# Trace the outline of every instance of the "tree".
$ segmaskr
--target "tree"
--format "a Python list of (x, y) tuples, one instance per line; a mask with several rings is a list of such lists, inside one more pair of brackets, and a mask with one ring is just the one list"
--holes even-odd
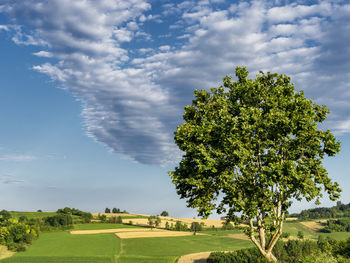
[(113, 208), (112, 211), (112, 213), (120, 213), (120, 209), (119, 208), (117, 209), (118, 208)]
[(341, 189), (338, 184), (332, 182), (322, 164), (325, 155), (333, 156), (340, 151), (340, 144), (329, 130), (323, 131), (318, 129), (317, 125), (325, 120), (329, 112), (326, 106), (320, 106), (305, 98), (303, 91), (295, 92), (288, 76), (261, 72), (255, 79), (249, 79), (247, 70), (243, 67), (236, 67), (237, 82), (227, 75), (223, 80), (223, 87), (212, 88), (210, 93), (204, 90), (195, 90), (193, 104), (185, 107), (184, 121), (175, 132), (175, 142), (184, 153), (181, 161), (174, 171), (169, 173), (181, 198), (186, 198), (189, 207), (197, 208), (200, 216), (208, 217), (214, 209), (219, 213), (226, 213), (231, 221), (238, 219), (237, 213), (241, 212), (241, 219), (249, 222), (246, 232), (261, 254), (270, 261), (277, 261), (271, 251), (282, 233), (283, 223), (292, 198), (299, 200), (304, 198), (308, 201), (315, 199), (318, 205), (323, 187), (333, 201), (339, 198)]
[(110, 213), (111, 212), (109, 208), (105, 208), (105, 213)]
[(160, 215), (164, 217), (168, 217), (169, 215), (170, 214), (166, 211), (162, 211), (162, 213)]
[(200, 224), (197, 222), (192, 222), (191, 225), (190, 229), (194, 234), (195, 236), (196, 234), (196, 232), (198, 232), (202, 230), (202, 228), (201, 224)]
[(153, 228), (154, 226), (158, 227), (160, 225), (161, 221), (161, 219), (157, 216), (152, 216), (148, 217), (148, 224)]

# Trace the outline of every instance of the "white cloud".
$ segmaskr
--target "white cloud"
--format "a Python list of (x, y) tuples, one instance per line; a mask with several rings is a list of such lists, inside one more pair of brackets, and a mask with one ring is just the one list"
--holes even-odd
[[(191, 103), (194, 89), (219, 86), (222, 77), (233, 72), (235, 66), (246, 65), (253, 76), (259, 69), (291, 75), (298, 89), (304, 89), (307, 95), (318, 102), (330, 105), (334, 113), (331, 127), (343, 132), (349, 132), (348, 124), (350, 105), (345, 102), (350, 100), (350, 76), (349, 27), (350, 7), (330, 1), (311, 5), (305, 3), (275, 6), (266, 1), (242, 2), (224, 10), (219, 10), (210, 4), (218, 1), (185, 1), (179, 4), (167, 3), (163, 5), (161, 18), (158, 14), (147, 14), (151, 9), (150, 4), (142, 0), (116, 1), (80, 1), (56, 0), (49, 1), (32, 0), (28, 1), (7, 1), (6, 12), (17, 21), (14, 41), (19, 44), (30, 44), (44, 46), (46, 51), (36, 52), (36, 56), (54, 56), (59, 62), (55, 64), (49, 63), (32, 66), (35, 70), (47, 74), (82, 101), (84, 122), (88, 135), (129, 158), (144, 163), (159, 163), (176, 162), (179, 153), (173, 143), (173, 130), (180, 123), (184, 105)], [(157, 40), (143, 28), (146, 21), (160, 19), (164, 21), (171, 15), (177, 16), (181, 21), (168, 26), (181, 32), (174, 40), (169, 34), (170, 43), (152, 43)], [(137, 50), (128, 50), (128, 44), (131, 48), (137, 42)], [(137, 41), (150, 41), (144, 47)]]
[(8, 26), (4, 25), (0, 25), (0, 30), (9, 31), (9, 30)]
[(45, 51), (41, 51), (33, 53), (33, 55), (41, 57), (46, 57), (48, 58), (53, 57), (53, 54), (49, 52)]

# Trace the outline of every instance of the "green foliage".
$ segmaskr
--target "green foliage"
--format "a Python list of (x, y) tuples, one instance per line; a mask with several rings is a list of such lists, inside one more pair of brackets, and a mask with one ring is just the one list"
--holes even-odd
[(160, 225), (161, 221), (160, 217), (158, 216), (151, 216), (149, 217), (148, 218), (148, 224), (152, 227), (158, 227)]
[(302, 220), (318, 219), (327, 218), (329, 218), (350, 217), (350, 203), (346, 205), (347, 204), (343, 204), (339, 201), (338, 201), (336, 206), (335, 206), (328, 208), (323, 207), (304, 210), (303, 210), (298, 214), (293, 214), (290, 216), (297, 217)]
[(105, 213), (110, 213), (111, 212), (109, 208), (105, 208)]
[[(274, 255), (275, 255), (280, 263), (288, 263), (292, 262), (303, 263), (326, 263), (349, 262), (350, 256), (350, 239), (343, 241), (338, 241), (330, 239), (319, 238), (318, 242), (307, 240), (302, 241), (298, 240), (290, 240), (286, 242), (278, 242), (273, 250)], [(246, 262), (269, 262), (262, 258), (259, 252), (256, 248), (252, 248), (228, 253), (220, 252), (211, 253), (211, 254), (207, 262), (219, 263)]]
[(5, 211), (7, 210), (4, 210), (0, 211), (0, 222), (2, 222), (6, 221), (12, 217), (10, 213), (11, 212)]
[(102, 223), (107, 221), (107, 216), (103, 214), (101, 215), (102, 214), (98, 214), (97, 219), (101, 221)]
[(178, 231), (187, 231), (188, 229), (188, 227), (186, 223), (182, 223), (181, 221), (176, 221), (175, 225), (173, 230)]
[(304, 233), (302, 231), (298, 231), (297, 236), (299, 239), (303, 239), (304, 237)]
[(286, 232), (284, 232), (283, 234), (282, 232), (281, 238), (289, 238), (290, 237), (290, 233)]
[(166, 211), (161, 211), (163, 212), (159, 215), (166, 217), (169, 216), (169, 213)]
[(113, 217), (109, 217), (108, 220), (109, 223), (117, 224), (121, 224), (122, 222), (122, 218), (121, 216), (115, 217), (117, 216), (111, 216)]
[(90, 223), (93, 217), (91, 213), (83, 213), (81, 217), (83, 223)]
[(261, 256), (258, 250), (254, 248), (250, 249), (242, 250), (240, 250), (233, 252), (226, 253), (224, 252), (212, 252), (207, 260), (208, 263), (248, 263), (252, 262), (257, 263), (265, 263), (269, 262), (269, 261), (261, 257)]
[(113, 208), (112, 211), (112, 213), (120, 213), (120, 209), (119, 208), (117, 209), (118, 208)]
[(57, 215), (50, 217), (49, 217), (44, 218), (45, 225), (46, 224), (52, 227), (58, 227), (56, 228), (63, 227), (72, 226), (72, 218), (70, 214), (57, 214)]
[(350, 218), (340, 218), (342, 219), (332, 220), (327, 220), (326, 227), (321, 230), (323, 232), (329, 233), (334, 232), (350, 232)]
[(34, 239), (36, 239), (39, 235), (39, 227), (36, 225), (32, 225), (27, 223), (23, 221), (19, 221), (16, 219), (12, 219), (10, 215), (3, 210), (2, 215), (4, 216), (0, 222), (0, 245), (4, 245), (8, 247), (9, 250), (20, 251), (24, 251), (28, 245), (32, 243)]
[(339, 198), (341, 190), (336, 182), (332, 182), (321, 162), (326, 155), (333, 156), (340, 151), (340, 144), (329, 130), (323, 131), (318, 129), (318, 124), (324, 122), (329, 111), (325, 105), (320, 106), (305, 98), (302, 91), (296, 93), (288, 76), (261, 72), (255, 79), (249, 79), (247, 70), (243, 67), (236, 67), (237, 82), (230, 77), (224, 77), (222, 87), (212, 88), (210, 92), (203, 90), (195, 90), (192, 105), (185, 106), (184, 121), (175, 132), (175, 142), (184, 153), (179, 166), (169, 173), (181, 198), (186, 198), (189, 207), (197, 208), (198, 215), (206, 217), (215, 210), (219, 213), (227, 213), (229, 219), (235, 221), (237, 212), (241, 214), (241, 220), (247, 220), (253, 225), (253, 220), (259, 224), (258, 229), (264, 229), (259, 235), (265, 242), (265, 234), (271, 237), (268, 246), (255, 240), (253, 234), (255, 230), (252, 226), (247, 233), (261, 251), (270, 250), (282, 233), (282, 223), (293, 198), (300, 201), (303, 197), (308, 201), (315, 199), (317, 204), (322, 196), (322, 187), (332, 200)]
[(233, 230), (234, 228), (233, 224), (231, 222), (227, 221), (226, 221), (222, 223), (222, 229), (225, 230)]
[(202, 225), (197, 222), (192, 222), (191, 225), (190, 230), (195, 233), (201, 231), (202, 231)]

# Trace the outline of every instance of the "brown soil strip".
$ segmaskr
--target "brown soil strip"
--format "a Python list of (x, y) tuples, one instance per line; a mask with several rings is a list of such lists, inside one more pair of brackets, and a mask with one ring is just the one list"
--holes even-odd
[(317, 232), (318, 231), (324, 228), (324, 227), (321, 223), (313, 221), (310, 221), (306, 222), (301, 222), (301, 224), (312, 230)]
[(15, 252), (9, 251), (6, 246), (0, 246), (0, 260), (6, 258), (11, 257), (14, 253), (15, 255)]
[[(115, 233), (115, 235), (122, 239), (134, 238), (138, 238), (157, 237), (167, 237), (186, 236), (190, 236), (194, 234), (190, 232), (170, 231), (157, 231), (151, 230), (153, 231), (143, 232), (129, 232), (119, 233)], [(198, 234), (196, 235), (200, 235), (202, 234)]]
[(180, 258), (177, 263), (206, 263), (209, 256), (211, 252), (199, 252), (201, 253), (196, 253), (185, 255), (181, 257)]
[(227, 235), (227, 237), (238, 239), (245, 240), (250, 240), (248, 236), (242, 233), (243, 234), (235, 234)]
[[(150, 229), (148, 228), (120, 228), (118, 229), (110, 229), (92, 230), (78, 230), (70, 231), (71, 234), (80, 234), (78, 235), (85, 234), (97, 234), (108, 233), (125, 232), (133, 232), (138, 231), (136, 232), (146, 231), (150, 231)], [(158, 231), (158, 229), (155, 229), (151, 231)]]

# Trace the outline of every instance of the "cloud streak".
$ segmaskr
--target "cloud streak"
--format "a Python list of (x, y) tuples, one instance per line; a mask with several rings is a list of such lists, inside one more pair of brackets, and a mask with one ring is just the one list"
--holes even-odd
[[(350, 132), (348, 123), (350, 110), (349, 73), (350, 52), (348, 47), (350, 32), (350, 6), (345, 2), (324, 1), (315, 5), (301, 4), (272, 5), (269, 1), (242, 2), (232, 5), (223, 1), (186, 1), (178, 3), (151, 2), (162, 10), (155, 14), (149, 1), (140, 0), (120, 1), (80, 1), (56, 0), (48, 1), (32, 0), (27, 1), (5, 1), (0, 10), (7, 13), (12, 20), (12, 24), (0, 27), (0, 29), (12, 31), (14, 42), (21, 45), (35, 45), (42, 48), (33, 55), (46, 58), (47, 62), (40, 65), (34, 65), (33, 69), (48, 75), (82, 102), (83, 108), (84, 125), (89, 136), (131, 159), (142, 163), (157, 164), (167, 164), (176, 162), (181, 154), (173, 144), (173, 131), (181, 121), (183, 107), (191, 102), (194, 89), (206, 89), (219, 85), (222, 77), (232, 72), (235, 66), (246, 65), (249, 71), (255, 73), (260, 70), (290, 74), (298, 89), (302, 89), (317, 102), (327, 104), (335, 114), (330, 119), (329, 126), (339, 133)], [(167, 35), (146, 29), (159, 24), (168, 28)]]
[(0, 156), (0, 161), (8, 161), (21, 162), (32, 161), (37, 159), (36, 156), (29, 155), (15, 154), (7, 154)]

